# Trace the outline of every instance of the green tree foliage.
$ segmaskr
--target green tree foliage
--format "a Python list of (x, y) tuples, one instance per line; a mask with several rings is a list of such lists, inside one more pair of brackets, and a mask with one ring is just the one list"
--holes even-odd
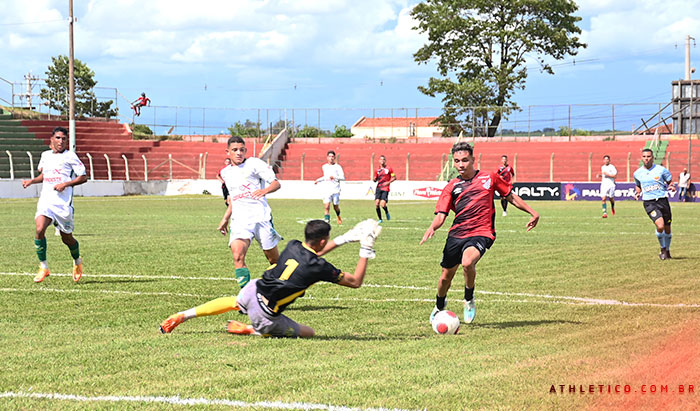
[(339, 125), (341, 126), (336, 125), (334, 129), (334, 132), (331, 137), (342, 138), (352, 137), (352, 132), (344, 125)]
[(232, 136), (249, 137), (258, 137), (260, 132), (260, 123), (251, 121), (247, 119), (244, 123), (238, 122), (238, 121), (232, 126), (228, 128), (229, 131)]
[[(97, 101), (94, 90), (97, 83), (94, 79), (95, 73), (82, 61), (75, 59), (74, 64), (75, 94), (75, 117), (102, 117), (109, 118), (117, 116), (117, 110), (112, 108), (113, 100)], [(63, 115), (68, 115), (69, 111), (68, 97), (69, 93), (69, 58), (60, 54), (58, 57), (52, 57), (52, 63), (47, 70), (46, 88), (41, 88), (40, 97), (49, 103), (50, 108), (58, 111)]]
[[(514, 90), (524, 89), (527, 76), (526, 58), (536, 59), (542, 72), (554, 73), (547, 59), (561, 60), (568, 55), (576, 55), (579, 48), (586, 47), (577, 36), (582, 30), (575, 24), (582, 19), (572, 14), (579, 8), (572, 0), (427, 0), (412, 9), (412, 16), (418, 21), (417, 30), (428, 35), (428, 42), (413, 55), (419, 64), (435, 60), (440, 78), (430, 78), (427, 86), (420, 86), (419, 91), (433, 97), (441, 94), (445, 109), (440, 121), (444, 123), (459, 124), (463, 129), (473, 131), (478, 135), (494, 136), (502, 118), (511, 110), (466, 109), (463, 107), (511, 107)], [(463, 120), (455, 123), (456, 118)]]

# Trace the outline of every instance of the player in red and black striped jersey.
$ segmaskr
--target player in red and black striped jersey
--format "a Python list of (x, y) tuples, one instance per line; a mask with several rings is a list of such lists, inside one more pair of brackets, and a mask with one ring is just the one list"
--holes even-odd
[(430, 316), (431, 323), (436, 313), (446, 308), (446, 296), (458, 267), (462, 264), (465, 280), (465, 298), (464, 319), (465, 323), (471, 323), (475, 316), (474, 290), (476, 273), (475, 266), (496, 238), (494, 196), (496, 191), (516, 207), (532, 215), (526, 226), (528, 232), (537, 225), (540, 216), (528, 204), (512, 191), (512, 185), (501, 178), (497, 173), (481, 171), (474, 168), (473, 148), (467, 143), (461, 142), (454, 145), (451, 151), (459, 176), (448, 182), (438, 200), (435, 212), (436, 216), (420, 242), (422, 244), (434, 236), (436, 230), (443, 225), (450, 211), (456, 214), (445, 245), (441, 264), (442, 270), (436, 298), (436, 305)]
[[(512, 183), (512, 179), (515, 175), (514, 168), (508, 164), (508, 159), (507, 155), (502, 155), (501, 158), (502, 165), (498, 168), (498, 174), (504, 181), (508, 183)], [(505, 217), (507, 214), (507, 210), (508, 200), (502, 195), (500, 200), (503, 211), (502, 215)]]
[(377, 186), (375, 192), (375, 199), (376, 211), (378, 218), (378, 220), (381, 224), (382, 220), (380, 207), (384, 209), (387, 221), (391, 219), (387, 205), (390, 189), (390, 184), (396, 180), (396, 176), (392, 168), (386, 165), (386, 156), (382, 155), (379, 157), (380, 167), (376, 172), (373, 181), (377, 182)]

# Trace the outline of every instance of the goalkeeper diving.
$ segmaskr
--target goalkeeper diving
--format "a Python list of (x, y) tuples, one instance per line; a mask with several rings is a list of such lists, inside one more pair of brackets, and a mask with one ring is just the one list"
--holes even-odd
[[(235, 334), (250, 334), (279, 337), (312, 337), (316, 334), (313, 328), (296, 322), (283, 314), (284, 310), (298, 298), (303, 296), (308, 287), (320, 281), (325, 281), (352, 288), (358, 288), (362, 285), (369, 260), (375, 258), (374, 244), (382, 229), (376, 221), (370, 219), (359, 223), (351, 230), (331, 240), (330, 235), (331, 226), (327, 222), (320, 220), (309, 221), (305, 227), (305, 241), (291, 240), (281, 254), (279, 260), (265, 271), (261, 278), (250, 281), (239, 293), (237, 297), (222, 297), (193, 308), (171, 315), (160, 326), (161, 332), (169, 333), (181, 323), (192, 318), (220, 314), (234, 310), (248, 315), (252, 325), (230, 320), (227, 327), (228, 332)], [(354, 242), (360, 242), (359, 258), (354, 273), (343, 272), (321, 257), (341, 245)]]

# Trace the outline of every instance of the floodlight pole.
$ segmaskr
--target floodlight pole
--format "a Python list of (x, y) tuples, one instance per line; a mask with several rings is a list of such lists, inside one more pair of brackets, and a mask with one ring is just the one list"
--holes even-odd
[(74, 67), (74, 46), (73, 29), (74, 25), (73, 4), (73, 0), (69, 0), (69, 77), (69, 145), (69, 149), (74, 152), (76, 151), (75, 117), (75, 90)]

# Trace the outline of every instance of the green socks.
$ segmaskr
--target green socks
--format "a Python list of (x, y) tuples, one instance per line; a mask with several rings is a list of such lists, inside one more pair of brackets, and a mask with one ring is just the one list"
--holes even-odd
[(235, 277), (241, 289), (242, 288), (250, 281), (250, 273), (248, 268), (244, 268), (239, 268), (235, 269)]
[(34, 240), (36, 251), (37, 256), (40, 262), (42, 261), (46, 261), (47, 257), (46, 256), (47, 243), (45, 238), (41, 239), (36, 239)]
[(74, 260), (77, 260), (80, 256), (79, 247), (79, 243), (76, 241), (74, 245), (68, 247), (70, 251), (71, 255)]

